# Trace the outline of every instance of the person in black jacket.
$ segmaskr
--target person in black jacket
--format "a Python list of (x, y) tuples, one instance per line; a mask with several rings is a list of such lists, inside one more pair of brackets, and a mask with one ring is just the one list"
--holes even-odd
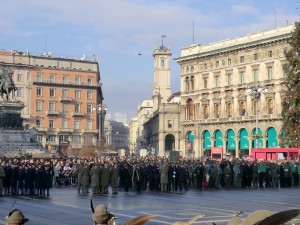
[(44, 171), (43, 169), (42, 184), (42, 193), (44, 197), (46, 193), (47, 196), (49, 196), (49, 190), (51, 187), (52, 181), (51, 177), (52, 178), (51, 170), (50, 169), (50, 165), (46, 164), (45, 167)]
[(9, 163), (10, 162), (6, 162), (6, 165), (4, 167), (5, 176), (4, 181), (4, 191), (5, 195), (9, 195), (10, 191), (10, 180), (11, 176), (12, 168)]

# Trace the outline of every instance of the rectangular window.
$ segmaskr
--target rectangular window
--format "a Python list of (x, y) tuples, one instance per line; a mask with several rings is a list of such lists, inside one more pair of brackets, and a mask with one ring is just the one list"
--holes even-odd
[(74, 120), (74, 129), (79, 129), (80, 127), (80, 121), (78, 120)]
[(208, 78), (206, 78), (203, 80), (203, 84), (205, 89), (208, 88)]
[(75, 90), (75, 99), (80, 99), (80, 90)]
[(17, 95), (16, 93), (17, 97), (22, 97), (23, 95), (23, 88), (19, 87), (17, 89)]
[(268, 81), (269, 79), (270, 81), (273, 77), (273, 67), (268, 67), (267, 70)]
[(231, 59), (228, 59), (227, 61), (227, 65), (230, 66), (231, 64)]
[(240, 63), (244, 63), (244, 56), (240, 56)]
[(52, 129), (54, 128), (54, 120), (53, 119), (49, 119), (49, 128)]
[(168, 128), (172, 128), (173, 126), (173, 120), (168, 120)]
[(87, 129), (90, 130), (92, 129), (92, 121), (91, 120), (87, 120)]
[(252, 74), (253, 72), (253, 82), (259, 81), (258, 80), (258, 69), (253, 69)]
[(214, 77), (215, 81), (215, 87), (218, 88), (220, 84), (219, 83), (220, 81), (219, 76), (216, 76)]
[(207, 67), (207, 63), (204, 64), (204, 69), (207, 70), (208, 66)]
[(55, 111), (55, 102), (51, 102), (50, 100), (49, 105), (49, 111)]
[(271, 58), (272, 56), (272, 50), (268, 51), (268, 57)]
[(36, 95), (38, 96), (42, 96), (42, 88), (37, 88), (36, 91)]
[(93, 105), (89, 104), (87, 106), (87, 114), (91, 114), (92, 112), (92, 106)]
[(69, 136), (67, 135), (59, 135), (59, 142), (62, 143), (68, 143), (69, 140)]
[(75, 76), (75, 84), (80, 85), (80, 77), (79, 76)]
[(64, 114), (68, 112), (68, 104), (63, 103), (62, 106), (62, 113), (64, 113)]
[(56, 136), (54, 135), (47, 135), (46, 141), (51, 142), (55, 142), (56, 138)]
[(55, 75), (50, 75), (50, 83), (55, 83)]
[(42, 110), (42, 101), (36, 101), (36, 112), (41, 112)]
[(63, 75), (63, 84), (67, 84), (67, 75)]
[(87, 91), (87, 99), (92, 99), (92, 92), (91, 91)]
[(68, 128), (68, 120), (66, 119), (62, 119), (62, 128), (64, 128), (64, 129)]
[(245, 82), (245, 72), (244, 71), (240, 71), (239, 76), (240, 80), (239, 78), (240, 84), (246, 83)]
[(227, 86), (231, 86), (232, 84), (232, 74), (230, 73), (228, 74), (227, 75)]
[(87, 84), (90, 85), (92, 84), (92, 78), (87, 78)]
[(220, 67), (219, 66), (219, 61), (216, 61), (216, 68)]
[(258, 59), (258, 54), (256, 52), (253, 57), (254, 61), (257, 61)]
[(79, 135), (73, 135), (72, 138), (72, 144), (81, 144), (81, 136)]
[(43, 135), (37, 135), (37, 140), (36, 138), (37, 142), (41, 142), (40, 143), (43, 141)]
[(37, 82), (42, 82), (42, 74), (41, 73), (37, 73)]
[(79, 104), (75, 104), (74, 109), (75, 112), (80, 112), (80, 109)]
[(51, 93), (49, 93), (50, 97), (55, 97), (55, 89), (53, 89), (51, 88), (49, 92)]
[(67, 93), (67, 89), (63, 89), (62, 92), (62, 97), (68, 97)]
[(20, 82), (22, 81), (22, 74), (18, 74), (17, 77), (17, 81)]

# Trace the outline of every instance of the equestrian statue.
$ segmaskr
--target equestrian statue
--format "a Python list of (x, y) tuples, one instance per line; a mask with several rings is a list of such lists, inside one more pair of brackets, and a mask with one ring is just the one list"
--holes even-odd
[[(13, 71), (12, 69), (8, 67), (0, 66), (0, 97), (6, 101), (16, 101), (15, 94), (16, 88), (14, 83), (12, 79)], [(5, 93), (5, 97), (4, 99), (4, 95)]]

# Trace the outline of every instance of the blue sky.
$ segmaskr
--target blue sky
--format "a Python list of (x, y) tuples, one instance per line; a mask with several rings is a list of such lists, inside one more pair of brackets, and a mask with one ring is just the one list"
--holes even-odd
[[(12, 50), (27, 51), (37, 55), (43, 54), (44, 50), (52, 52), (56, 56), (79, 58), (85, 54), (89, 59), (95, 55), (99, 58), (101, 78), (105, 102), (111, 115), (117, 112), (128, 112), (129, 121), (135, 114), (138, 106), (143, 99), (150, 98), (152, 94), (153, 68), (154, 64), (152, 55), (155, 48), (161, 44), (161, 34), (167, 35), (163, 43), (171, 48), (173, 58), (180, 56), (180, 49), (193, 43), (193, 22), (194, 24), (194, 43), (204, 44), (235, 37), (263, 30), (274, 28), (275, 24), (281, 26), (299, 21), (300, 5), (299, 0), (160, 0), (25, 0), (2, 0), (1, 4), (0, 23), (0, 48), (8, 51)], [(180, 71), (179, 65), (172, 62), (171, 67), (171, 83), (173, 92), (179, 91)], [(138, 56), (139, 51), (142, 55)]]

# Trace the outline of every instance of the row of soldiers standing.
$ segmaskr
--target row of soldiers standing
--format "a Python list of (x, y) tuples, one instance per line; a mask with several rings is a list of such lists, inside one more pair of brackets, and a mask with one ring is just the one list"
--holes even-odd
[(49, 163), (44, 165), (40, 163), (39, 164), (27, 163), (22, 163), (18, 161), (10, 162), (12, 161), (3, 161), (0, 165), (0, 196), (7, 195), (24, 195), (29, 196), (27, 195), (34, 196), (34, 195), (41, 196), (49, 196), (49, 190), (52, 186), (52, 176), (53, 172)]

